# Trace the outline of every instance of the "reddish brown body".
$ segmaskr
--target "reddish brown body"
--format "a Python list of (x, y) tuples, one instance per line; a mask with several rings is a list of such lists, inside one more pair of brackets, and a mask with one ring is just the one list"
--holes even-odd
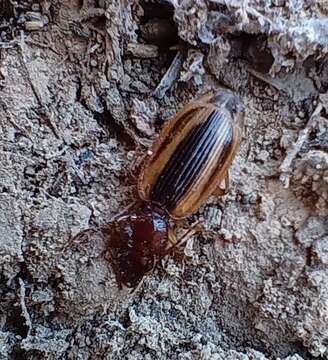
[(135, 287), (140, 281), (145, 273), (149, 272), (154, 266), (156, 261), (164, 254), (167, 247), (168, 237), (168, 224), (162, 211), (153, 208), (148, 205), (144, 206), (133, 212), (121, 217), (111, 225), (109, 232), (109, 240), (108, 244), (111, 258), (114, 266), (117, 279), (119, 284), (123, 284), (129, 287)]

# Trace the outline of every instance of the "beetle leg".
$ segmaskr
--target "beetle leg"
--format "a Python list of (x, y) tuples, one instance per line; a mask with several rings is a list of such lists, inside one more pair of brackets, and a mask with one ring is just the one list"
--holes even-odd
[(176, 233), (171, 229), (169, 229), (168, 234), (168, 240), (171, 246), (171, 247), (175, 245), (176, 244), (178, 240), (177, 239)]
[(229, 171), (227, 171), (223, 180), (221, 181), (216, 189), (213, 194), (214, 195), (219, 197), (224, 195), (228, 192), (229, 188)]
[(108, 251), (104, 253), (104, 256), (105, 260), (110, 261), (112, 271), (113, 271), (119, 290), (122, 290), (123, 286), (123, 282), (121, 280), (120, 275), (119, 277), (120, 271), (119, 273), (119, 268), (116, 263), (114, 254), (113, 253), (111, 250), (108, 250)]
[(140, 171), (147, 156), (147, 154), (144, 154), (144, 151), (142, 151), (141, 147), (139, 148), (137, 148), (134, 155), (132, 156), (131, 163), (128, 169), (127, 170), (127, 175), (133, 180), (135, 180), (137, 176), (135, 175), (141, 172)]
[(189, 229), (178, 239), (177, 239), (174, 233), (175, 238), (175, 242), (173, 244), (170, 240), (171, 245), (165, 252), (162, 257), (163, 257), (169, 253), (174, 249), (178, 248), (179, 247), (183, 244), (192, 236), (201, 230), (200, 226), (199, 225), (199, 221), (196, 221), (195, 223), (191, 225), (190, 229)]
[[(108, 220), (108, 224), (114, 223), (113, 222), (118, 220), (126, 214), (128, 214), (128, 210), (129, 210), (134, 206), (136, 205), (137, 201), (133, 201), (133, 202), (129, 204), (118, 213)], [(108, 225), (106, 226), (101, 227), (102, 230), (106, 230), (108, 227)]]
[(139, 291), (142, 286), (144, 282), (145, 276), (148, 274), (145, 274), (135, 288), (132, 288), (131, 292), (130, 290), (130, 295), (134, 295)]
[(70, 238), (66, 244), (65, 244), (61, 250), (61, 254), (65, 254), (68, 250), (69, 249), (73, 247), (73, 245), (78, 244), (76, 243), (80, 244), (85, 243), (89, 241), (89, 236), (98, 232), (98, 230), (94, 228), (89, 228), (91, 229), (87, 229), (83, 230), (74, 236)]
[(219, 186), (223, 184), (224, 188), (223, 188), (225, 195), (228, 192), (230, 183), (229, 170), (226, 173), (225, 178), (221, 184)]

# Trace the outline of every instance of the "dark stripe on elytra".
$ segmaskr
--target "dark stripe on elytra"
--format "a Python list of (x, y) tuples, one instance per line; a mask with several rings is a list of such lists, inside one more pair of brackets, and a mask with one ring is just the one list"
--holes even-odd
[[(178, 202), (188, 191), (192, 184), (201, 173), (203, 167), (205, 167), (208, 159), (211, 154), (216, 142), (221, 135), (220, 127), (224, 129), (226, 117), (217, 111), (215, 111), (209, 116), (208, 120), (200, 124), (190, 131), (183, 141), (179, 144), (159, 176), (151, 191), (151, 200), (160, 204), (170, 210), (174, 208)], [(223, 150), (218, 161), (219, 163), (223, 162), (229, 149), (232, 139), (232, 129), (230, 127), (231, 136), (227, 138), (228, 142), (224, 142)]]
[(217, 114), (213, 113), (213, 119), (211, 122), (211, 131), (207, 135), (202, 137), (197, 145), (197, 147), (188, 159), (188, 160), (180, 174), (177, 183), (179, 184), (176, 189), (175, 193), (170, 202), (176, 204), (179, 200), (185, 193), (190, 187), (192, 183), (205, 165), (208, 158), (218, 138), (212, 134), (218, 131), (218, 123), (216, 120)]
[(153, 189), (153, 193), (157, 193), (157, 202), (164, 204), (165, 202), (165, 195), (170, 187), (177, 181), (177, 177), (181, 174), (181, 164), (183, 164), (186, 153), (190, 153), (192, 149), (197, 142), (196, 142), (204, 133), (208, 128), (210, 126), (210, 122), (205, 122), (206, 127), (201, 124), (191, 129), (188, 135), (177, 147), (166, 165), (158, 177), (158, 179)]
[[(191, 164), (195, 165), (193, 168), (193, 172), (194, 176), (190, 176), (191, 172), (189, 171), (185, 173), (183, 178), (186, 180), (176, 191), (176, 193), (171, 202), (172, 210), (180, 200), (186, 193), (201, 174), (205, 167), (207, 163), (209, 156), (215, 156), (220, 155), (216, 162), (221, 165), (217, 167), (220, 168), (225, 160), (226, 156), (231, 144), (230, 139), (230, 132), (232, 135), (232, 128), (225, 123), (217, 123), (216, 132), (207, 142), (203, 144), (202, 151), (203, 152), (199, 155), (203, 155), (203, 162), (200, 156), (196, 157)], [(207, 154), (206, 160), (204, 154)], [(217, 117), (221, 115), (217, 113)], [(224, 133), (221, 132), (224, 130)]]
[[(181, 121), (177, 121), (174, 125), (172, 129), (170, 129), (170, 131), (167, 137), (166, 137), (161, 145), (161, 149), (166, 149), (172, 141), (172, 137), (179, 133), (182, 128), (184, 127), (187, 122), (189, 122), (192, 117), (194, 117), (194, 114), (197, 109), (192, 109), (187, 113)], [(158, 152), (154, 154), (152, 159), (152, 163), (155, 163), (158, 159), (162, 151), (158, 151)]]
[(169, 160), (166, 164), (152, 190), (151, 195), (151, 200), (159, 203), (167, 208), (172, 201), (178, 187), (180, 178), (179, 176), (184, 168), (185, 163), (188, 161), (188, 157), (195, 152), (195, 146), (197, 147), (199, 139), (201, 139), (211, 125), (211, 116), (209, 120), (202, 123), (192, 129), (189, 133), (177, 147)]

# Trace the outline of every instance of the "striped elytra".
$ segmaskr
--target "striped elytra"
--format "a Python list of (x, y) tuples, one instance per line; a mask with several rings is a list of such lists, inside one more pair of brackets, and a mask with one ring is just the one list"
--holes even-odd
[(243, 129), (244, 107), (239, 97), (227, 90), (220, 90), (213, 94), (208, 94), (199, 99), (188, 104), (172, 119), (164, 127), (145, 162), (139, 178), (139, 194), (142, 199), (156, 204), (167, 211), (172, 218), (183, 218), (195, 212), (219, 186), (222, 181), (227, 179), (229, 168), (239, 146)]

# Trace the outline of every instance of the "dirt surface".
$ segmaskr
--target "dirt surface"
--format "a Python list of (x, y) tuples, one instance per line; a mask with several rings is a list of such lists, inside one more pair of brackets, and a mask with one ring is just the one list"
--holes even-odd
[[(296, 360), (328, 357), (328, 123), (326, 110), (328, 83), (328, 8), (325, 1), (297, 0), (246, 1), (224, 0), (140, 1), (46, 0), (41, 2), (0, 0), (0, 359), (165, 359), (258, 360), (273, 359)], [(165, 122), (190, 99), (205, 91), (225, 85), (241, 96), (247, 108), (246, 129), (241, 148), (231, 170), (231, 189), (223, 198), (212, 197), (194, 216), (175, 225), (182, 230), (199, 218), (204, 227), (203, 233), (190, 239), (182, 252), (164, 259), (135, 290), (119, 289), (110, 263), (104, 255), (107, 242), (96, 234), (78, 243), (69, 241), (82, 230), (100, 227), (137, 199), (135, 163), (147, 150)]]

